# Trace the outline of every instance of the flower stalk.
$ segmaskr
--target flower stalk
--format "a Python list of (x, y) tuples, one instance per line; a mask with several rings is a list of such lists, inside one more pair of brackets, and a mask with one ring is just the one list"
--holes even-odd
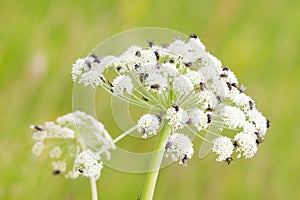
[(166, 122), (158, 136), (158, 137), (156, 145), (154, 149), (155, 154), (154, 152), (150, 165), (149, 172), (146, 177), (145, 183), (142, 195), (141, 200), (151, 200), (153, 197), (156, 184), (159, 172), (165, 149), (165, 146), (169, 137), (171, 133), (171, 126), (169, 126)]
[(98, 200), (98, 195), (97, 190), (96, 179), (94, 177), (90, 177), (90, 182), (91, 190), (92, 200)]

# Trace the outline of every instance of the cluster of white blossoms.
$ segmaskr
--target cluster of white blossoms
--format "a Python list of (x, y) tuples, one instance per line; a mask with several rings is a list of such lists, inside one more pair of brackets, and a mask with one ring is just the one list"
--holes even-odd
[(83, 176), (88, 177), (95, 177), (97, 180), (100, 176), (101, 170), (103, 168), (103, 164), (100, 160), (100, 158), (99, 154), (91, 151), (92, 150), (87, 149), (83, 151), (76, 157), (75, 162), (75, 167)]
[[(222, 65), (221, 61), (206, 51), (205, 47), (196, 35), (192, 34), (187, 40), (178, 38), (169, 44), (155, 44), (151, 42), (146, 47), (132, 46), (120, 55), (99, 56), (94, 54), (77, 60), (73, 66), (72, 73), (74, 82), (82, 83), (86, 86), (101, 86), (109, 93), (133, 105), (149, 110), (153, 114), (145, 113), (137, 122), (137, 129), (143, 139), (158, 134), (161, 127), (167, 124), (173, 130), (166, 148), (166, 156), (170, 157), (175, 161), (179, 160), (183, 165), (193, 154), (193, 146), (187, 136), (177, 133), (184, 129), (210, 143), (212, 152), (217, 154), (217, 161), (224, 161), (230, 163), (233, 159), (231, 154), (236, 153), (238, 157), (252, 158), (257, 151), (257, 146), (263, 141), (270, 122), (257, 110), (254, 100), (244, 93), (245, 87), (240, 85), (234, 73), (227, 67)], [(218, 126), (220, 130), (229, 129), (236, 134), (232, 139), (209, 130), (212, 124)], [(207, 139), (203, 133), (213, 136)]]
[(147, 136), (156, 135), (160, 127), (160, 121), (158, 117), (154, 115), (150, 114), (146, 114), (142, 116), (137, 123), (137, 131), (141, 133), (142, 133), (142, 138), (147, 138)]
[(166, 117), (165, 115), (166, 120), (168, 120), (168, 124), (174, 128), (174, 130), (178, 130), (184, 128), (184, 125), (185, 127), (187, 121), (189, 120), (187, 112), (183, 109), (179, 109), (179, 108), (175, 106), (175, 108), (173, 107), (169, 108), (166, 113)]
[(187, 166), (187, 162), (193, 155), (194, 151), (192, 142), (189, 138), (189, 137), (183, 134), (179, 133), (175, 133), (171, 135), (168, 140), (165, 147), (165, 156), (168, 157), (172, 157), (170, 158), (174, 161), (178, 161), (179, 159), (179, 164), (183, 164), (183, 165)]
[(43, 125), (32, 125), (31, 128), (34, 132), (32, 137), (35, 142), (32, 148), (32, 153), (37, 156), (41, 155), (43, 151), (47, 151), (49, 156), (52, 161), (53, 175), (63, 175), (67, 178), (75, 179), (81, 174), (86, 177), (92, 177), (99, 178), (101, 170), (103, 167), (101, 160), (102, 153), (106, 155), (109, 160), (111, 149), (116, 149), (112, 139), (101, 123), (97, 121), (94, 117), (83, 112), (76, 111), (57, 118), (55, 122), (47, 122)]
[(217, 161), (226, 161), (226, 159), (230, 158), (231, 154), (232, 155), (234, 148), (234, 146), (230, 138), (229, 138), (225, 136), (221, 136), (216, 139), (215, 139), (213, 144), (212, 151), (218, 155)]

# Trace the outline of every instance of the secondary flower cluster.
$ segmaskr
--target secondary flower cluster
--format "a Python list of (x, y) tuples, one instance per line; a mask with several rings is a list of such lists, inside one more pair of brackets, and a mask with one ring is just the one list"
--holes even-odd
[(52, 161), (53, 173), (55, 175), (61, 174), (68, 178), (76, 179), (81, 174), (86, 177), (92, 177), (99, 178), (103, 164), (101, 161), (101, 156), (104, 152), (109, 159), (110, 154), (108, 150), (116, 148), (112, 139), (105, 129), (104, 126), (93, 117), (83, 112), (76, 111), (57, 118), (55, 122), (47, 122), (43, 125), (32, 125), (31, 128), (34, 132), (32, 138), (36, 141), (32, 148), (32, 153), (37, 156), (41, 155), (44, 150), (48, 150), (49, 157)]
[[(74, 82), (82, 83), (86, 86), (96, 87), (100, 86), (113, 95), (130, 103), (150, 111), (141, 116), (137, 123), (137, 130), (143, 139), (160, 133), (161, 126), (167, 124), (172, 127), (172, 134), (166, 144), (165, 156), (169, 157), (173, 160), (185, 165), (192, 156), (194, 152), (191, 139), (182, 133), (186, 130), (212, 144), (210, 149), (217, 154), (217, 161), (232, 162), (232, 153), (237, 152), (237, 157), (252, 158), (257, 151), (257, 146), (263, 141), (270, 122), (257, 110), (254, 100), (244, 93), (245, 87), (239, 83), (234, 73), (227, 67), (222, 65), (221, 61), (206, 51), (205, 47), (196, 35), (192, 34), (187, 41), (176, 39), (170, 44), (155, 45), (152, 41), (147, 47), (131, 46), (123, 54), (114, 56), (110, 55), (103, 57), (94, 54), (77, 60), (72, 69), (72, 77)], [(212, 124), (222, 129), (230, 129), (237, 134), (232, 139), (208, 130)], [(216, 139), (209, 140), (200, 134), (206, 132), (210, 134)]]

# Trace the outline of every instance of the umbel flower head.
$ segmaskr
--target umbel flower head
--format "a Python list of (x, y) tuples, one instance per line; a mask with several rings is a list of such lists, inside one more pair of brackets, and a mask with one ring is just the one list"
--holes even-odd
[(31, 128), (34, 132), (32, 137), (35, 142), (32, 148), (32, 153), (37, 156), (41, 155), (43, 151), (47, 151), (50, 159), (52, 160), (53, 174), (62, 174), (67, 178), (75, 179), (81, 174), (86, 177), (95, 177), (97, 180), (100, 176), (101, 170), (103, 167), (101, 160), (102, 153), (110, 159), (110, 154), (109, 150), (116, 148), (111, 137), (105, 129), (103, 124), (99, 122), (92, 116), (80, 111), (76, 111), (59, 117), (53, 122), (47, 122), (43, 125), (32, 125)]
[[(245, 87), (239, 84), (237, 77), (227, 66), (223, 66), (222, 62), (205, 50), (205, 46), (196, 35), (192, 34), (187, 40), (176, 38), (171, 44), (155, 44), (151, 41), (148, 46), (132, 46), (120, 55), (107, 55), (107, 56), (92, 54), (84, 58), (80, 58), (73, 64), (72, 73), (73, 81), (92, 87), (101, 86), (109, 93), (133, 105), (149, 110), (149, 112), (144, 113), (137, 122), (137, 130), (142, 138), (158, 135), (163, 125), (168, 124), (172, 129), (172, 133), (166, 145), (165, 155), (182, 164), (186, 165), (187, 160), (191, 158), (194, 152), (192, 142), (187, 136), (179, 132), (189, 132), (211, 144), (211, 151), (217, 154), (217, 161), (225, 161), (229, 163), (232, 159), (232, 153), (238, 157), (251, 158), (257, 153), (257, 147), (263, 140), (270, 123), (257, 109), (254, 100), (244, 93)], [(220, 135), (221, 133), (210, 131), (210, 126), (217, 126), (219, 130), (229, 129), (236, 134), (233, 138)], [(204, 133), (212, 135), (206, 138)]]

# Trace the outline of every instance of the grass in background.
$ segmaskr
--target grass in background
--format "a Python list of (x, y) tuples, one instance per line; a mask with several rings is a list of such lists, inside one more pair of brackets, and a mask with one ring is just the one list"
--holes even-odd
[[(247, 93), (257, 100), (257, 105), (272, 122), (265, 142), (260, 146), (260, 150), (253, 160), (237, 160), (229, 166), (224, 163), (216, 163), (212, 155), (203, 160), (194, 157), (187, 168), (173, 165), (161, 171), (157, 187), (155, 199), (250, 199), (299, 199), (300, 146), (299, 105), (300, 47), (300, 2), (295, 0), (239, 1), (235, 0), (223, 1), (157, 1), (111, 1), (107, 0), (94, 2), (78, 1), (20, 1), (0, 0), (0, 111), (1, 115), (0, 122), (0, 199), (88, 199), (90, 194), (88, 180), (82, 179), (74, 181), (66, 180), (61, 177), (52, 175), (51, 167), (45, 158), (35, 158), (31, 153), (32, 140), (29, 125), (33, 123), (42, 123), (47, 120), (52, 120), (72, 109), (72, 84), (70, 72), (71, 66), (76, 59), (85, 55), (100, 42), (112, 35), (121, 31), (142, 26), (157, 26), (174, 29), (186, 34), (197, 33), (212, 54), (219, 58), (237, 74), (240, 82), (248, 86)], [(105, 168), (98, 183), (100, 199), (135, 199), (143, 188), (144, 174), (128, 174)], [(105, 118), (108, 114), (106, 110), (99, 108), (99, 118)]]

